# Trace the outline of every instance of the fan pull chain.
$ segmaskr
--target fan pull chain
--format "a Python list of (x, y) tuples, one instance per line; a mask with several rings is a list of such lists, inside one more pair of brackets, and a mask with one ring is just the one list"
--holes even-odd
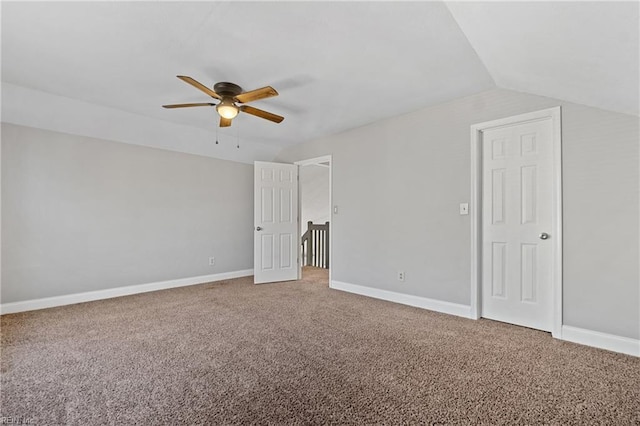
[(218, 145), (219, 143), (218, 137), (218, 133), (219, 127), (216, 126), (216, 137), (215, 144)]
[(239, 136), (240, 130), (238, 126), (237, 135), (237, 147), (239, 150), (240, 146), (239, 142), (240, 138), (240, 134)]

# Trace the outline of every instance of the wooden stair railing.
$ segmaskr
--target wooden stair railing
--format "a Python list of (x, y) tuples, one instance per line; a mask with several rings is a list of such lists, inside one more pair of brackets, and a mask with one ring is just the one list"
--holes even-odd
[(301, 244), (302, 242), (303, 258), (304, 266), (314, 266), (327, 269), (329, 268), (329, 221), (322, 225), (317, 225), (309, 221), (307, 227), (307, 231), (303, 234)]

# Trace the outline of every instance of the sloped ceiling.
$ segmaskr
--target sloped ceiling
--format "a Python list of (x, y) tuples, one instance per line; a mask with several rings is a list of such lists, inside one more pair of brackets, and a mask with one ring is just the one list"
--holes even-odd
[[(638, 115), (638, 3), (532, 3), (350, 2), (2, 2), (2, 121), (247, 162), (272, 159), (282, 148), (499, 86)], [(233, 81), (248, 90), (271, 84), (281, 96), (251, 104), (287, 117), (280, 125), (240, 114), (231, 128), (218, 130), (214, 109), (165, 110), (160, 107), (164, 103), (206, 102), (208, 97), (174, 77), (178, 74), (190, 75), (209, 86), (218, 81)]]
[(451, 12), (498, 86), (504, 88), (567, 100), (572, 102), (635, 115), (639, 115), (640, 71), (639, 41), (640, 33), (640, 2), (584, 2), (540, 2), (448, 3)]

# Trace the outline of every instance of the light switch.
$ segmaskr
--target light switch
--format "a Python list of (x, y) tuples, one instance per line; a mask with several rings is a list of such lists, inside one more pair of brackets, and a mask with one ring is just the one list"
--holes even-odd
[(468, 215), (469, 213), (469, 207), (468, 203), (460, 203), (459, 209), (460, 215)]
[(333, 208), (333, 212), (334, 214), (338, 214), (338, 207), (336, 204)]

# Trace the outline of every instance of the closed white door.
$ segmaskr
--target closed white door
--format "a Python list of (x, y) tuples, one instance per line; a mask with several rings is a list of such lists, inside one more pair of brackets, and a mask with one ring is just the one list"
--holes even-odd
[(298, 235), (298, 175), (297, 166), (288, 164), (261, 162), (255, 162), (254, 171), (254, 283), (261, 283), (292, 280), (298, 279)]
[(553, 124), (551, 119), (543, 119), (483, 131), (482, 142), (483, 167), (482, 199), (482, 316), (487, 318), (551, 332), (553, 323), (552, 272), (553, 251), (552, 218), (554, 206), (553, 189)]

